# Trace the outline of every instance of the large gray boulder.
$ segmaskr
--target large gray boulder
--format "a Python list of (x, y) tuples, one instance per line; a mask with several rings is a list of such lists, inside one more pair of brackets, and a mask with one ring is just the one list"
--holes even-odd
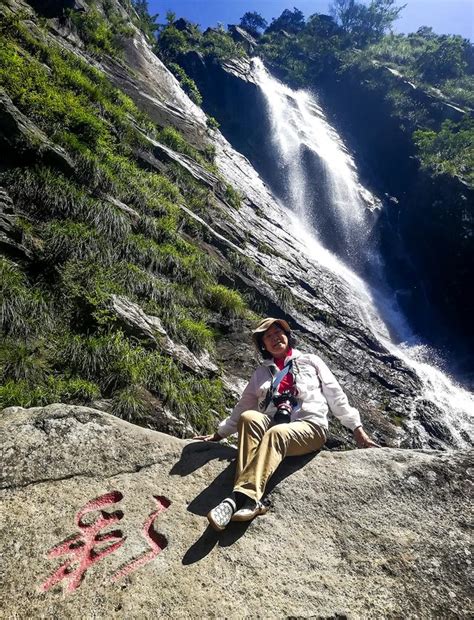
[[(205, 514), (231, 488), (235, 450), (231, 446), (185, 441), (135, 426), (96, 410), (59, 404), (35, 409), (9, 408), (0, 413), (0, 439), (4, 448), (1, 487), (3, 576), (0, 597), (4, 618), (239, 618), (244, 617), (385, 618), (467, 618), (470, 612), (468, 502), (474, 468), (470, 453), (390, 450), (346, 451), (288, 460), (277, 474), (278, 484), (272, 491), (274, 508), (250, 524), (233, 524), (220, 536), (208, 528)], [(94, 526), (102, 519), (105, 525), (97, 534), (112, 533), (88, 554), (81, 580), (77, 563), (72, 562), (63, 579), (57, 571), (72, 556), (86, 555), (77, 534), (94, 534)], [(47, 554), (62, 542), (69, 555)], [(113, 544), (115, 550), (102, 558), (99, 553)]]

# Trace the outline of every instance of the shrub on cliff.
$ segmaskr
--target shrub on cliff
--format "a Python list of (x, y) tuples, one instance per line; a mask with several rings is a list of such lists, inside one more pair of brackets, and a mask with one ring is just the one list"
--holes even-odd
[(195, 51), (207, 56), (221, 61), (246, 56), (246, 52), (241, 44), (234, 41), (228, 32), (222, 27), (207, 29), (203, 34), (198, 25), (182, 20), (175, 21), (174, 15), (161, 30), (157, 38), (155, 49), (156, 53), (173, 71), (172, 66), (180, 63), (180, 57), (190, 51)]
[(181, 66), (176, 63), (169, 63), (168, 67), (178, 80), (180, 84), (183, 89), (188, 95), (193, 102), (197, 105), (202, 105), (202, 97), (197, 87), (195, 82), (187, 75), (185, 71)]
[(238, 317), (244, 315), (246, 309), (246, 305), (242, 297), (239, 293), (219, 284), (208, 287), (207, 292), (207, 297), (209, 306), (228, 316), (234, 316)]
[(267, 26), (267, 22), (262, 15), (257, 12), (247, 12), (240, 18), (240, 26), (246, 30), (254, 36), (258, 36), (261, 30), (264, 30)]
[(474, 121), (467, 117), (462, 123), (455, 123), (446, 119), (438, 132), (431, 130), (418, 130), (414, 133), (414, 137), (422, 167), (431, 171), (435, 174), (448, 174), (461, 178), (474, 187)]

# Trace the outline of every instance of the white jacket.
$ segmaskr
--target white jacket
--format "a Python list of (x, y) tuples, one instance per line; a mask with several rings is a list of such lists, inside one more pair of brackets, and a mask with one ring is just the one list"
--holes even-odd
[[(358, 410), (350, 406), (347, 398), (337, 380), (321, 358), (313, 354), (305, 354), (293, 348), (292, 355), (285, 358), (285, 364), (292, 358), (292, 370), (297, 390), (296, 397), (300, 406), (291, 414), (291, 421), (302, 420), (311, 421), (326, 429), (328, 428), (328, 407), (343, 425), (352, 430), (362, 425)], [(220, 422), (217, 431), (221, 437), (226, 437), (237, 432), (237, 427), (240, 416), (244, 411), (251, 410), (261, 411), (267, 392), (271, 386), (272, 376), (271, 366), (276, 367), (273, 360), (265, 360), (263, 364), (256, 369), (229, 417)], [(269, 417), (273, 417), (276, 409), (272, 402), (265, 412)]]

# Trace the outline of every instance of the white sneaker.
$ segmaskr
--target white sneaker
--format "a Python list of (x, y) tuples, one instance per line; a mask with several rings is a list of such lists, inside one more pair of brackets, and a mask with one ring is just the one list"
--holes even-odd
[(208, 513), (207, 518), (211, 526), (217, 531), (223, 531), (229, 523), (236, 509), (236, 502), (231, 498), (229, 497), (225, 499)]
[(270, 505), (262, 502), (253, 500), (249, 497), (245, 502), (243, 506), (239, 510), (235, 512), (231, 518), (232, 521), (240, 521), (238, 522), (248, 521), (252, 520), (256, 516), (265, 514), (269, 509)]

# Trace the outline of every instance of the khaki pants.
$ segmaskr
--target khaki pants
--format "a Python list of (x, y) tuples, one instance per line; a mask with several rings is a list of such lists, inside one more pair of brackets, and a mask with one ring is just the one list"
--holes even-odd
[(326, 440), (324, 430), (316, 424), (305, 421), (297, 421), (285, 424), (272, 425), (272, 420), (266, 415), (256, 411), (248, 410), (240, 416), (238, 431), (238, 455), (234, 491), (240, 492), (257, 501), (262, 497), (268, 480), (285, 456), (295, 456), (307, 454), (321, 449)]

